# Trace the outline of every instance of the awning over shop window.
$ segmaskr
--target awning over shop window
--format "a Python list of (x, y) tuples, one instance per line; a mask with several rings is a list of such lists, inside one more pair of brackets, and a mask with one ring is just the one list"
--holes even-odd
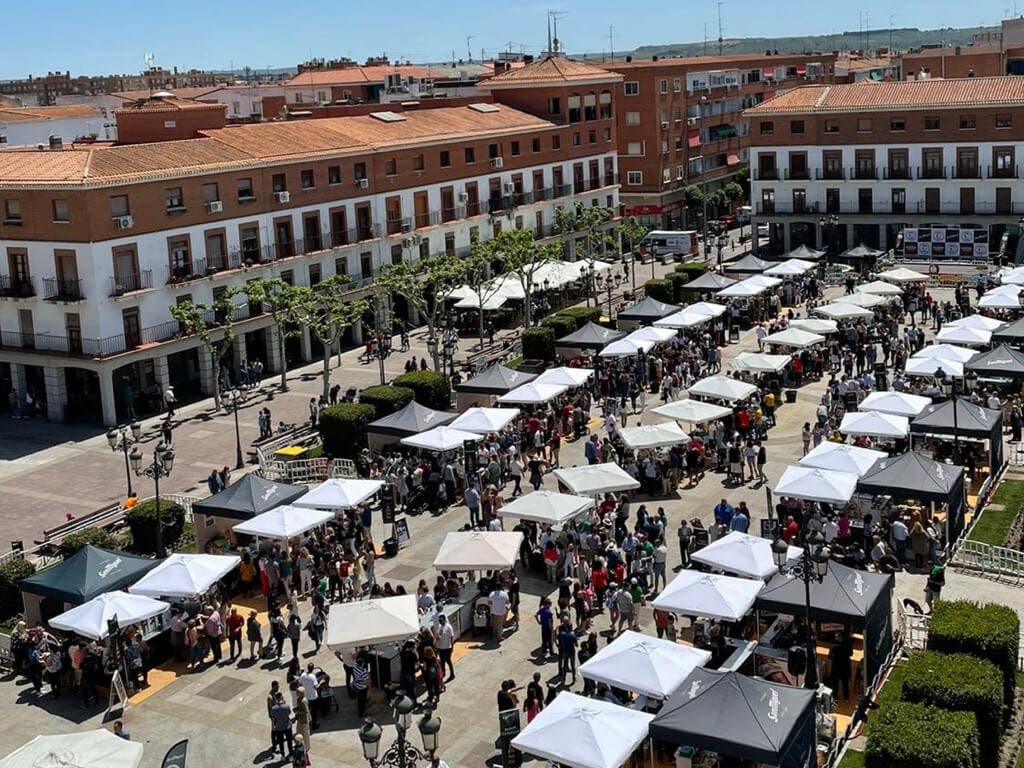
[(688, 130), (688, 135), (687, 139), (689, 147), (693, 148), (701, 146), (700, 132), (699, 128), (693, 128)]
[(727, 158), (727, 165), (731, 166), (740, 164), (740, 156), (736, 153), (728, 153)]
[(775, 75), (775, 71), (774, 68), (769, 68), (767, 67), (762, 69), (762, 77), (765, 79), (774, 79)]
[(798, 76), (804, 76), (806, 73), (806, 66), (802, 65), (797, 65), (796, 68), (796, 72)]

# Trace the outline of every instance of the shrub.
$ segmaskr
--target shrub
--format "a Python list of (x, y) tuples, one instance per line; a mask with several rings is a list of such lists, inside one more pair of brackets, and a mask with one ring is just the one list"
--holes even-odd
[(673, 285), (671, 281), (666, 279), (657, 279), (655, 280), (649, 280), (644, 284), (646, 295), (651, 298), (666, 303), (674, 303), (673, 289)]
[(945, 653), (966, 653), (990, 661), (1001, 670), (1003, 678), (1003, 704), (1009, 709), (1013, 703), (1020, 630), (1019, 617), (1014, 610), (1006, 606), (991, 603), (983, 605), (966, 601), (940, 601), (934, 604), (929, 626), (928, 649)]
[(318, 427), (323, 445), (323, 450), (329, 457), (338, 458), (354, 459), (362, 448), (366, 446), (366, 433), (367, 425), (376, 418), (373, 406), (359, 403), (342, 403), (325, 409), (319, 414)]
[(58, 551), (62, 558), (67, 559), (89, 544), (104, 549), (120, 549), (123, 545), (122, 540), (107, 529), (100, 527), (90, 527), (68, 535), (61, 539), (58, 545)]
[(581, 328), (589, 322), (599, 322), (602, 316), (602, 311), (600, 307), (569, 307), (558, 312), (559, 315), (572, 318), (575, 322), (575, 326), (574, 330)]
[(397, 377), (392, 384), (396, 386), (407, 388), (413, 391), (415, 401), (429, 408), (445, 411), (451, 407), (451, 384), (445, 373), (429, 370), (411, 372)]
[(945, 654), (931, 651), (912, 654), (906, 666), (906, 673), (902, 685), (902, 697), (904, 701), (946, 708), (950, 710), (976, 713), (981, 760), (984, 765), (997, 765), (1003, 718), (1002, 676), (999, 669), (989, 661), (966, 654)]
[(675, 266), (674, 273), (687, 274), (689, 281), (699, 277), (703, 274), (708, 271), (708, 264), (704, 262), (685, 262)]
[[(158, 549), (157, 544), (157, 534), (158, 518), (155, 498), (138, 503), (125, 514), (131, 533), (133, 550), (142, 553), (156, 553)], [(159, 519), (163, 523), (163, 546), (168, 547), (181, 537), (185, 519), (185, 509), (177, 503), (161, 498)]]
[(977, 729), (974, 715), (966, 712), (954, 712), (921, 704), (896, 702), (873, 713), (865, 753), (865, 768), (979, 768), (980, 764)]
[(522, 333), (522, 347), (524, 360), (542, 360), (546, 362), (555, 360), (555, 334), (551, 327), (540, 327), (524, 329)]
[(23, 605), (21, 597), (20, 584), (23, 579), (33, 575), (36, 571), (35, 566), (27, 560), (20, 558), (16, 558), (8, 561), (0, 566), (0, 617), (6, 618), (20, 613)]
[(381, 418), (401, 410), (413, 400), (415, 395), (413, 390), (406, 387), (384, 385), (368, 387), (359, 393), (359, 402), (374, 407), (377, 418)]
[(550, 328), (556, 339), (561, 338), (570, 334), (577, 330), (576, 320), (572, 317), (568, 317), (562, 314), (554, 314), (545, 318), (541, 322), (541, 327)]
[(681, 272), (673, 272), (666, 279), (671, 283), (672, 289), (673, 299), (672, 303), (678, 304), (686, 294), (690, 293), (693, 289), (687, 289), (683, 287), (692, 280), (689, 274)]

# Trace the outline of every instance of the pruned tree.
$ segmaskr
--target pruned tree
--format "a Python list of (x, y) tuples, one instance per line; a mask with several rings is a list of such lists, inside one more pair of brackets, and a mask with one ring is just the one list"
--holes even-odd
[(535, 276), (545, 264), (558, 258), (563, 248), (557, 243), (551, 243), (539, 247), (532, 232), (527, 229), (514, 229), (501, 232), (493, 239), (491, 247), (494, 258), (500, 261), (502, 271), (517, 280), (525, 295), (523, 303), (523, 317), (524, 327), (530, 327), (532, 323), (532, 300), (535, 284)]
[(744, 189), (739, 183), (732, 181), (725, 185), (723, 189), (724, 196), (733, 207), (741, 203), (746, 197)]
[(330, 386), (330, 360), (332, 351), (339, 342), (345, 330), (361, 320), (368, 308), (368, 303), (365, 299), (352, 300), (346, 295), (351, 291), (349, 278), (344, 275), (334, 275), (311, 287), (296, 287), (295, 316), (300, 325), (307, 327), (323, 348), (323, 397), (328, 398)]
[(296, 307), (299, 295), (298, 289), (279, 278), (266, 279), (261, 278), (247, 283), (241, 288), (249, 302), (260, 306), (272, 316), (280, 341), (280, 391), (287, 391), (287, 368), (285, 342), (288, 337), (297, 336), (302, 330), (296, 318)]
[(647, 233), (647, 227), (640, 222), (636, 217), (631, 216), (623, 219), (617, 228), (618, 235), (629, 243), (629, 249), (634, 287), (635, 289), (636, 265), (636, 245)]
[(492, 266), (497, 258), (493, 239), (485, 242), (475, 238), (471, 244), (469, 254), (464, 260), (466, 271), (466, 283), (472, 291), (477, 303), (478, 313), (478, 327), (481, 350), (484, 346), (485, 328), (484, 314), (485, 308), (491, 300), (499, 294), (500, 288), (496, 281), (492, 279)]
[(215, 405), (218, 410), (222, 407), (220, 376), (221, 361), (231, 348), (234, 340), (233, 328), (234, 314), (238, 306), (232, 300), (238, 289), (232, 289), (216, 297), (211, 304), (195, 303), (189, 300), (171, 305), (169, 309), (172, 316), (181, 326), (180, 336), (198, 336), (211, 362), (213, 371), (213, 390)]

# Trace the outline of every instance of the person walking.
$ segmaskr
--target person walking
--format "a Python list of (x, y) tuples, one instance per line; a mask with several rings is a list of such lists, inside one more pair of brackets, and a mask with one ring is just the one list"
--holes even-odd
[(688, 521), (683, 516), (677, 530), (681, 563), (681, 568), (685, 568), (689, 566), (689, 550), (692, 539), (692, 529)]
[(768, 481), (764, 470), (766, 462), (766, 449), (763, 443), (757, 443), (757, 457), (756, 461), (757, 473), (758, 479), (763, 483)]
[(295, 611), (290, 613), (287, 626), (287, 635), (291, 645), (293, 659), (298, 657), (299, 642), (301, 637), (302, 625), (301, 619)]
[(551, 602), (549, 598), (543, 596), (538, 610), (535, 615), (535, 620), (540, 627), (541, 631), (541, 653), (545, 656), (554, 656), (554, 651), (553, 637), (554, 633), (554, 615), (551, 609)]
[(263, 655), (263, 647), (262, 629), (255, 610), (250, 610), (249, 615), (246, 621), (246, 637), (249, 643), (250, 649), (250, 659), (255, 660)]
[(177, 402), (173, 387), (172, 385), (168, 385), (163, 396), (165, 406), (168, 420), (175, 415), (175, 407)]

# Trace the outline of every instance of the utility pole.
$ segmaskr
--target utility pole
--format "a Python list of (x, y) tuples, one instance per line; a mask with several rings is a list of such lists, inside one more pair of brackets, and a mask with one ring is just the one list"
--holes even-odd
[(608, 29), (609, 43), (609, 59), (612, 60), (614, 59), (614, 35), (613, 31), (614, 29), (611, 24)]
[(718, 9), (718, 55), (723, 56), (723, 35), (722, 12), (722, 6), (725, 2), (722, 0), (717, 3)]
[(706, 57), (708, 54), (708, 26), (707, 22), (704, 22), (704, 27), (703, 50), (703, 55)]
[(893, 52), (892, 47), (893, 31), (893, 27), (894, 15), (890, 13), (889, 18), (889, 36), (888, 47), (890, 58)]
[(864, 48), (865, 56), (867, 56), (870, 48), (870, 13), (865, 11), (865, 43)]
[(467, 51), (468, 63), (472, 63), (473, 57), (471, 46), (471, 41), (476, 36), (467, 35), (466, 39)]

